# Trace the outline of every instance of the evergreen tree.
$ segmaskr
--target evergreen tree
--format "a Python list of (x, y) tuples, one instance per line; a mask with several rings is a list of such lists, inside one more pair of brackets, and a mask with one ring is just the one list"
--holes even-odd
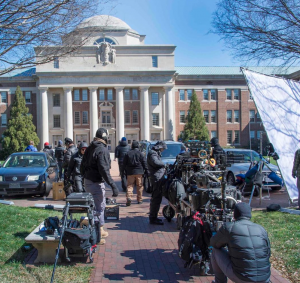
[(204, 117), (202, 114), (202, 111), (200, 103), (194, 90), (191, 100), (188, 114), (187, 119), (187, 121), (184, 128), (183, 137), (182, 137), (184, 141), (191, 139), (205, 141), (205, 140), (209, 140), (209, 134)]
[(29, 110), (26, 106), (25, 99), (23, 95), (20, 87), (18, 85), (16, 92), (14, 100), (11, 107), (10, 116), (8, 123), (7, 129), (4, 131), (2, 139), (3, 156), (6, 157), (14, 152), (22, 152), (28, 146), (30, 141), (34, 141), (35, 146), (40, 142), (36, 132), (36, 128), (32, 121), (33, 117), (32, 115), (28, 115)]

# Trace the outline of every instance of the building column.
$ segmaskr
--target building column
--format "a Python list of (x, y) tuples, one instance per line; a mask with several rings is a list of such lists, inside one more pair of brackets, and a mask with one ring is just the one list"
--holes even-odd
[(73, 140), (74, 140), (73, 133), (73, 116), (72, 97), (72, 87), (68, 87), (64, 88), (64, 110), (65, 116), (64, 114), (65, 122), (65, 137), (67, 137)]
[(169, 87), (164, 87), (165, 91), (166, 102), (165, 105), (166, 105), (165, 110), (166, 114), (165, 129), (165, 133), (166, 139), (174, 139), (175, 126), (174, 121), (174, 110), (173, 91), (173, 87), (171, 87), (167, 86)]
[(149, 87), (148, 86), (146, 87), (142, 87), (140, 88), (141, 92), (141, 114), (141, 139), (143, 140), (150, 140), (150, 131), (149, 112), (149, 98), (148, 91)]
[(118, 142), (124, 135), (124, 100), (123, 91), (124, 87), (116, 87), (116, 129), (116, 144), (118, 144)]
[(89, 87), (90, 93), (90, 140), (92, 141), (95, 136), (99, 125), (98, 124), (98, 110), (97, 95), (97, 91), (98, 87)]
[(42, 149), (45, 142), (49, 142), (51, 144), (49, 140), (49, 130), (48, 111), (48, 94), (47, 92), (48, 88), (41, 88), (43, 87), (39, 88), (40, 92), (40, 98), (42, 108), (41, 109), (41, 137), (40, 141), (41, 147)]

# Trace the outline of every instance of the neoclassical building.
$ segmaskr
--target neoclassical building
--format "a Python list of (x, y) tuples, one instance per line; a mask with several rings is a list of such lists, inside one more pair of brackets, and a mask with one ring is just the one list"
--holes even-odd
[[(55, 147), (58, 141), (68, 137), (76, 141), (91, 141), (100, 126), (109, 129), (109, 147), (112, 152), (123, 135), (130, 141), (135, 140), (177, 139), (183, 129), (188, 112), (191, 94), (195, 91), (201, 104), (211, 137), (218, 136), (222, 146), (232, 144), (243, 147), (248, 146), (250, 139), (258, 139), (263, 128), (254, 103), (249, 94), (245, 80), (238, 67), (175, 67), (174, 62), (176, 45), (145, 45), (145, 35), (141, 35), (120, 19), (104, 15), (100, 15), (88, 19), (78, 26), (76, 36), (81, 37), (88, 33), (92, 35), (85, 45), (75, 53), (67, 57), (57, 58), (53, 61), (10, 77), (0, 77), (0, 112), (1, 116), (0, 135), (6, 129), (10, 108), (17, 85), (21, 87), (25, 97), (27, 107), (32, 115), (42, 145), (47, 141)], [(276, 74), (290, 76), (300, 68), (290, 68), (283, 73), (279, 69)], [(265, 73), (274, 73), (274, 68), (255, 68)], [(40, 48), (34, 49), (40, 57)]]

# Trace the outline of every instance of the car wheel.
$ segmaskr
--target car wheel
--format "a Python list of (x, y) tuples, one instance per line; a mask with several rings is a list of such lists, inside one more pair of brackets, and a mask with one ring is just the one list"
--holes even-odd
[(235, 183), (235, 178), (232, 172), (229, 172), (227, 176), (227, 183), (230, 185), (234, 185)]
[(283, 187), (277, 186), (273, 186), (270, 188), (274, 191), (278, 191)]

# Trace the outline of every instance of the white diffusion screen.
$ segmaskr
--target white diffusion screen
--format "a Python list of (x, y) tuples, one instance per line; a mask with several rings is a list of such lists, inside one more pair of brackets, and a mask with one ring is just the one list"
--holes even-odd
[(292, 176), (292, 171), (295, 151), (299, 148), (300, 130), (300, 84), (296, 81), (264, 75), (244, 69), (242, 69), (250, 91), (255, 103), (269, 139), (279, 156), (278, 164), (286, 187), (291, 200), (298, 199), (298, 190), (296, 184), (296, 180)]

